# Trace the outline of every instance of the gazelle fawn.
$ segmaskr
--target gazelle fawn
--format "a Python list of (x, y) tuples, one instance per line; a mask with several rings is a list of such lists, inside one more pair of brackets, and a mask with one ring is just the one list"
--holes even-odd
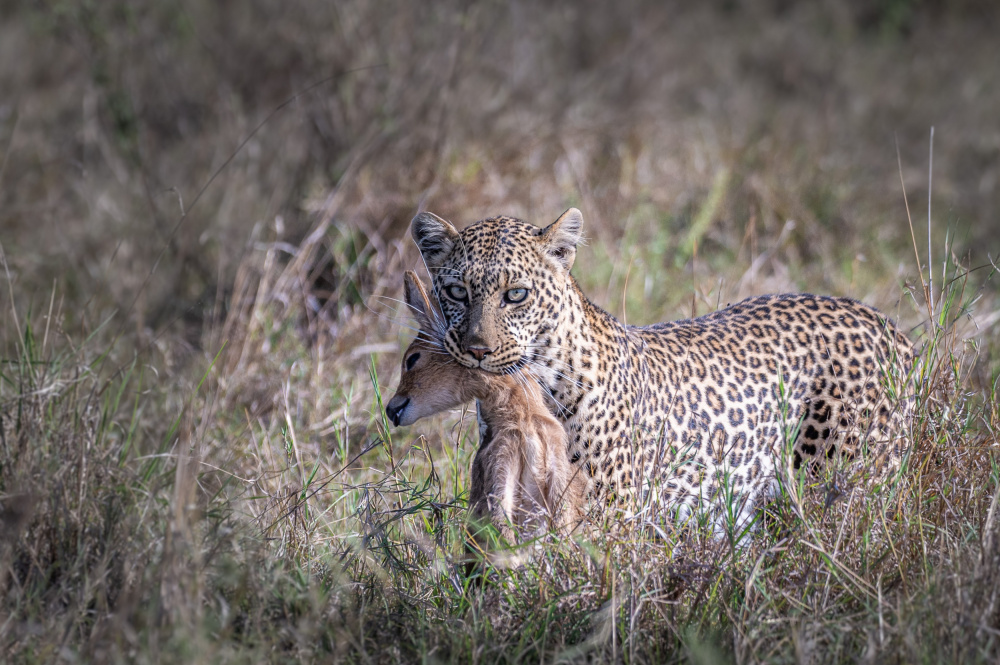
[(408, 270), (404, 277), (405, 300), (419, 323), (420, 331), (403, 355), (400, 383), (385, 412), (395, 425), (408, 425), (422, 418), (476, 399), (488, 430), (473, 461), (469, 509), (475, 518), (490, 521), (508, 541), (515, 536), (510, 524), (522, 529), (531, 529), (550, 524), (568, 533), (582, 521), (587, 482), (584, 472), (570, 463), (567, 454), (567, 437), (563, 426), (548, 410), (539, 385), (527, 372), (518, 376), (493, 374), (459, 365), (440, 345), (444, 329), (442, 317), (415, 273)]

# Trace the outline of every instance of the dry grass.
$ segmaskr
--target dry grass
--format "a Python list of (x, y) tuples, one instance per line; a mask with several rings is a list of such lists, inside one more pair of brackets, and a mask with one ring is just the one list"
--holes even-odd
[[(1000, 306), (992, 276), (1000, 198), (996, 14), (985, 2), (834, 3), (810, 8), (751, 3), (690, 8), (637, 1), (612, 7), (480, 3), (256, 2), (235, 9), (211, 3), (16, 3), (0, 33), (0, 113), (0, 593), (0, 660), (7, 662), (515, 661), (742, 662), (994, 662), (1000, 654), (997, 343)], [(584, 209), (588, 239), (574, 273), (597, 302), (634, 324), (701, 314), (751, 293), (800, 290), (856, 296), (893, 314), (924, 348), (907, 468), (874, 488), (837, 479), (787, 478), (750, 546), (710, 538), (705, 529), (630, 524), (593, 539), (551, 537), (532, 544), (529, 564), (471, 579), (463, 573), (464, 512), (476, 424), (468, 412), (393, 432), (384, 420), (380, 394), (393, 386), (408, 324), (398, 302), (402, 272), (419, 264), (405, 227), (418, 207), (429, 208), (462, 224), (498, 211), (546, 223), (571, 204)], [(927, 131), (934, 124), (934, 312), (926, 307), (898, 181), (902, 174), (924, 258)]]

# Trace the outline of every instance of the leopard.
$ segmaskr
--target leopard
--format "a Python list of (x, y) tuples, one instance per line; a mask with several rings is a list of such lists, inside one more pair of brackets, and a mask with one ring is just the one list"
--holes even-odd
[(906, 450), (914, 345), (893, 320), (875, 308), (852, 298), (795, 293), (756, 295), (703, 316), (642, 326), (625, 324), (587, 298), (571, 271), (583, 236), (583, 213), (572, 207), (544, 228), (505, 214), (485, 218), (461, 229), (431, 212), (420, 212), (411, 220), (410, 232), (428, 272), (446, 324), (440, 345), (461, 365), (497, 374), (530, 373), (542, 387), (551, 411), (567, 430), (567, 457), (587, 474), (589, 496), (634, 518), (650, 506), (689, 515), (700, 506), (720, 506), (737, 496), (740, 519), (751, 520), (758, 498), (775, 488), (778, 477), (806, 468), (818, 473), (834, 464), (859, 466), (879, 479), (898, 468)]

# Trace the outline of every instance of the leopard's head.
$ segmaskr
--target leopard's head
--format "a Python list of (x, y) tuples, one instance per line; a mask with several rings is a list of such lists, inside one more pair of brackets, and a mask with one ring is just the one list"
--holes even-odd
[(498, 216), (477, 222), (459, 232), (452, 224), (431, 213), (420, 213), (411, 221), (411, 232), (427, 267), (447, 325), (443, 347), (465, 367), (478, 367), (491, 372), (502, 373), (519, 369), (532, 354), (538, 339), (554, 328), (558, 319), (581, 235), (583, 219), (579, 210), (570, 208), (548, 227), (540, 228), (512, 217)]

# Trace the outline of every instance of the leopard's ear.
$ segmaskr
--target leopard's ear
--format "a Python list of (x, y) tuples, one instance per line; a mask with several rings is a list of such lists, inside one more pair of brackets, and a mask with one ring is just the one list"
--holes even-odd
[(567, 272), (572, 268), (575, 258), (577, 245), (582, 241), (583, 214), (576, 208), (571, 208), (566, 211), (553, 223), (541, 231), (540, 235), (545, 252), (562, 266)]
[(426, 267), (430, 270), (442, 266), (445, 259), (451, 252), (460, 237), (454, 226), (447, 221), (429, 212), (421, 212), (412, 219), (410, 227), (412, 236), (424, 260)]
[(416, 320), (421, 330), (426, 333), (435, 333), (439, 331), (439, 318), (437, 310), (419, 278), (413, 270), (407, 270), (404, 275), (404, 299)]

